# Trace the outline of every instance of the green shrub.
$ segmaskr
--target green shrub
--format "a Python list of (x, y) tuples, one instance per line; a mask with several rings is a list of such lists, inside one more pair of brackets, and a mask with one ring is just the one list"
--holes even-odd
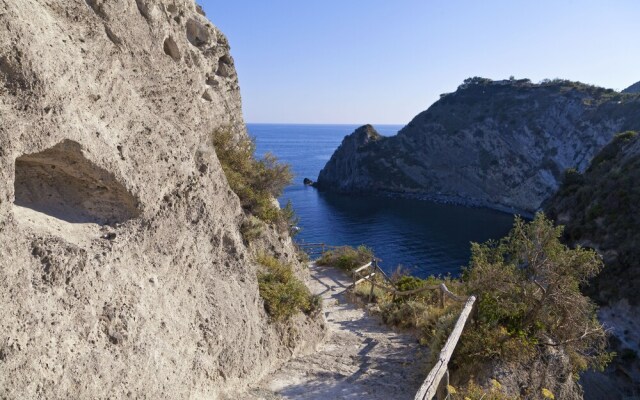
[[(444, 280), (431, 276), (425, 279), (421, 279), (414, 276), (406, 275), (401, 275), (396, 277), (394, 283), (397, 290), (402, 292), (419, 289), (425, 286), (437, 286), (444, 282)], [(404, 296), (399, 296), (394, 300), (397, 302), (404, 302), (410, 300), (421, 300), (430, 303), (437, 304), (439, 300), (439, 290), (425, 290), (423, 291), (412, 295)], [(452, 283), (450, 279), (447, 283), (448, 288)]]
[(348, 272), (371, 261), (373, 257), (373, 251), (369, 248), (363, 245), (356, 248), (348, 246), (339, 247), (325, 252), (317, 262), (320, 265), (333, 266)]
[(290, 265), (284, 264), (271, 256), (261, 254), (257, 256), (257, 261), (264, 267), (264, 271), (259, 272), (258, 277), (259, 288), (260, 294), (264, 301), (266, 311), (275, 321), (284, 321), (299, 312), (303, 312), (307, 314), (315, 313), (321, 309), (321, 298), (318, 296), (311, 295), (307, 287), (300, 280), (296, 278)]
[(213, 133), (212, 138), (216, 153), (232, 190), (237, 194), (244, 210), (266, 222), (276, 224), (282, 231), (286, 231), (294, 220), (293, 211), (290, 205), (281, 210), (273, 199), (281, 195), (285, 187), (291, 183), (293, 176), (289, 165), (278, 162), (277, 158), (271, 154), (267, 154), (260, 160), (255, 157), (255, 143), (252, 139), (244, 138), (236, 139), (230, 129), (222, 129)]
[[(452, 386), (449, 386), (450, 398), (452, 400), (511, 400), (520, 399), (520, 396), (516, 397), (507, 394), (503, 392), (501, 384), (496, 379), (492, 379), (490, 388), (484, 388), (472, 382), (463, 388), (456, 388)], [(554, 398), (550, 391), (544, 389), (541, 392), (541, 398), (548, 399), (552, 399)]]
[(561, 347), (569, 355), (574, 372), (579, 372), (591, 367), (601, 369), (610, 361), (611, 355), (606, 352), (606, 334), (596, 315), (597, 308), (592, 301), (580, 292), (580, 285), (584, 284), (602, 269), (602, 261), (595, 251), (581, 248), (570, 249), (561, 243), (562, 228), (554, 226), (542, 213), (538, 213), (533, 221), (529, 223), (517, 218), (509, 235), (501, 240), (482, 244), (473, 243), (470, 266), (464, 273), (463, 277), (467, 293), (478, 295), (476, 319), (474, 329), (466, 330), (462, 337), (458, 355), (459, 359), (471, 358), (488, 359), (495, 357), (505, 360), (516, 360), (522, 362), (537, 353), (536, 348), (546, 346)]
[(638, 132), (634, 131), (625, 131), (627, 132), (620, 133), (615, 136), (615, 140), (619, 140), (626, 141), (632, 140), (634, 138), (638, 135)]
[(292, 204), (290, 200), (288, 200), (286, 205), (280, 211), (280, 220), (282, 224), (289, 228), (290, 235), (293, 237), (299, 233), (299, 229), (290, 229), (297, 226), (299, 222), (299, 219), (296, 214)]
[(263, 223), (255, 217), (251, 216), (243, 221), (240, 228), (240, 232), (246, 244), (249, 244), (261, 236), (263, 231)]
[(405, 328), (418, 328), (418, 320), (423, 318), (429, 307), (425, 302), (409, 300), (401, 303), (397, 303), (389, 302), (381, 305), (381, 315), (384, 322), (390, 325)]
[[(581, 294), (580, 286), (600, 271), (603, 263), (594, 251), (581, 248), (570, 249), (559, 242), (562, 227), (556, 227), (540, 212), (530, 224), (517, 218), (509, 235), (501, 240), (472, 245), (472, 255), (469, 267), (463, 271), (462, 279), (439, 279), (431, 277), (426, 280), (394, 273), (396, 289), (404, 291), (444, 282), (451, 291), (459, 295), (477, 295), (474, 310), (453, 356), (451, 367), (468, 372), (496, 360), (523, 364), (534, 361), (545, 362), (545, 347), (560, 348), (569, 358), (574, 373), (590, 368), (602, 368), (611, 360), (612, 354), (606, 352), (607, 340), (605, 332), (596, 315), (596, 307), (589, 298)], [(429, 346), (433, 356), (437, 356), (459, 316), (462, 306), (461, 302), (447, 301), (444, 308), (439, 307), (438, 290), (428, 290), (419, 296), (409, 296), (392, 301), (388, 298), (379, 306), (383, 321), (390, 325), (411, 329), (416, 333), (421, 344)], [(490, 399), (507, 399), (498, 388), (481, 388), (472, 382), (451, 398)]]
[[(382, 303), (386, 302), (390, 297), (390, 293), (379, 287), (374, 285), (372, 293), (371, 288), (372, 284), (368, 282), (363, 282), (355, 287), (354, 290), (355, 295), (368, 300), (371, 294), (371, 302), (378, 303)], [(376, 283), (380, 283), (381, 279), (376, 279), (376, 275), (372, 278)]]

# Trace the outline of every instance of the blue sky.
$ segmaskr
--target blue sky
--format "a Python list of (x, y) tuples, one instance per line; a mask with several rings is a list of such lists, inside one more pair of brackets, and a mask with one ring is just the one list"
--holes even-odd
[(302, 123), (406, 124), (414, 116), (437, 100), (440, 93), (451, 92), (467, 77), (474, 76), (503, 79), (513, 76), (537, 81), (547, 78), (566, 78), (620, 90), (640, 80), (640, 1), (636, 0), (496, 0), (321, 0), (199, 0), (208, 17), (228, 36), (239, 76), (245, 119), (249, 122)]

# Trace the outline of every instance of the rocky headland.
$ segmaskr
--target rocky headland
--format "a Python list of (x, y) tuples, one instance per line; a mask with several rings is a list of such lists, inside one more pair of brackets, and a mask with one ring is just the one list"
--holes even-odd
[[(237, 77), (227, 40), (192, 0), (28, 0), (2, 0), (0, 10), (0, 398), (215, 398), (247, 387), (293, 355), (312, 350), (324, 333), (319, 318), (299, 314), (285, 325), (271, 322), (258, 291), (257, 267), (239, 229), (246, 217), (236, 194), (230, 188), (212, 145), (212, 134), (223, 127), (239, 138), (246, 136)], [(262, 247), (294, 266), (299, 277), (305, 276), (288, 235), (266, 227)]]
[(640, 128), (640, 94), (625, 93), (564, 80), (546, 81), (536, 84), (526, 80), (512, 80), (494, 81), (482, 78), (469, 78), (455, 92), (445, 94), (427, 110), (419, 114), (395, 136), (383, 137), (370, 126), (364, 126), (345, 138), (319, 175), (316, 186), (322, 190), (346, 193), (391, 194), (493, 208), (527, 215), (536, 211), (559, 187), (564, 171), (571, 167), (583, 172), (595, 154), (605, 146), (618, 132)]

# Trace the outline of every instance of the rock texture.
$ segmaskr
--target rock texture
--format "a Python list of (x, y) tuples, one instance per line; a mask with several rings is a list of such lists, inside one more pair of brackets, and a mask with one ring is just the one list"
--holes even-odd
[(493, 81), (481, 78), (473, 78), (465, 81), (456, 92), (444, 95), (428, 109), (417, 116), (394, 137), (381, 137), (370, 127), (362, 127), (346, 138), (319, 175), (317, 185), (321, 189), (342, 192), (391, 193), (527, 213), (537, 210), (543, 201), (557, 190), (564, 170), (572, 167), (584, 172), (592, 157), (617, 133), (640, 126), (640, 95), (620, 93), (575, 82), (557, 80), (534, 84), (527, 80)]
[[(226, 37), (204, 17), (192, 0), (0, 0), (0, 311), (0, 398), (212, 398), (246, 386), (292, 355), (310, 349), (322, 334), (318, 322), (299, 316), (289, 327), (270, 324), (258, 293), (256, 270), (238, 229), (244, 217), (237, 196), (230, 190), (210, 142), (211, 134), (219, 127), (230, 127), (238, 136), (245, 135), (237, 77)], [(292, 258), (294, 251), (289, 238), (272, 234), (271, 247), (283, 258)]]
[(560, 224), (565, 225), (565, 237), (571, 243), (596, 248), (603, 256), (607, 267), (601, 274), (597, 282), (606, 285), (591, 287), (593, 295), (597, 295), (601, 303), (625, 299), (635, 306), (640, 306), (640, 297), (636, 289), (640, 283), (640, 267), (637, 262), (640, 257), (640, 168), (640, 137), (634, 131), (619, 135), (596, 156), (584, 174), (573, 172), (567, 174), (560, 189), (545, 205), (546, 212)]
[(638, 82), (634, 84), (623, 90), (622, 89), (622, 93), (640, 93), (640, 82)]
[(619, 135), (596, 156), (584, 174), (572, 173), (567, 175), (560, 189), (545, 206), (547, 213), (560, 224), (565, 225), (565, 239), (572, 245), (578, 244), (594, 248), (602, 255), (606, 266), (601, 273), (585, 290), (602, 305), (599, 315), (604, 324), (611, 328), (615, 337), (611, 341), (614, 349), (619, 355), (609, 373), (618, 381), (614, 386), (625, 391), (627, 396), (640, 396), (640, 364), (638, 357), (640, 350), (640, 297), (638, 290), (640, 283), (640, 199), (640, 136), (634, 132), (627, 132)]

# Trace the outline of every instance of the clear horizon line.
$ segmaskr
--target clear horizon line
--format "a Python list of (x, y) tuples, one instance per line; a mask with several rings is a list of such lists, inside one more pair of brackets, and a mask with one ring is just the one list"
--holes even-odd
[(389, 126), (404, 126), (408, 124), (404, 123), (346, 123), (342, 122), (340, 123), (318, 122), (265, 122), (245, 121), (245, 124), (252, 124), (275, 125), (335, 125), (352, 126), (350, 125), (361, 126), (365, 125), (382, 126), (386, 125)]

